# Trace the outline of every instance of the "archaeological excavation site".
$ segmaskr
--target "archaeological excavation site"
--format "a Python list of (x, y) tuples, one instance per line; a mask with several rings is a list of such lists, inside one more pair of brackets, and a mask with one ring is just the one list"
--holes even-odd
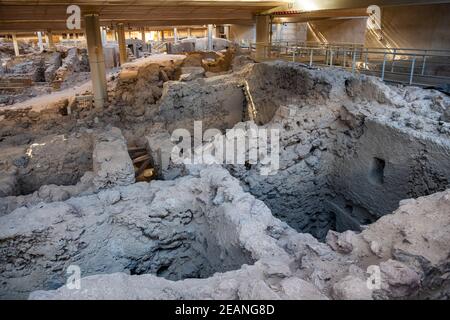
[(431, 300), (450, 300), (450, 1), (271, 1), (261, 0), (239, 1), (123, 1), (27, 1), (0, 1), (0, 300)]

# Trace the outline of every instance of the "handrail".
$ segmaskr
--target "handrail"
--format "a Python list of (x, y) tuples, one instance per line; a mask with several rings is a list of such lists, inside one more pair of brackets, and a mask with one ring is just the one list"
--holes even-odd
[[(450, 49), (425, 49), (403, 48), (395, 47), (397, 48), (373, 47), (366, 47), (362, 44), (354, 43), (330, 43), (312, 42), (308, 41), (304, 42), (288, 41), (274, 41), (270, 44), (266, 42), (254, 42), (250, 43), (251, 48), (257, 45), (270, 46), (278, 47), (281, 43), (286, 43), (287, 45), (281, 47), (296, 47), (319, 48), (356, 48), (362, 48), (367, 49), (373, 51), (381, 51), (384, 53), (385, 51), (396, 52), (410, 51), (427, 53), (434, 52), (439, 52), (446, 53), (450, 54)], [(312, 44), (310, 45), (304, 45), (306, 44)]]
[[(331, 44), (325, 44), (316, 42), (311, 45), (305, 45), (305, 42), (299, 42), (289, 45), (281, 45), (285, 42), (275, 42), (270, 44), (261, 42), (250, 44), (250, 52), (255, 55), (255, 60), (287, 59), (294, 62), (299, 61), (309, 64), (310, 67), (315, 66), (327, 66), (340, 67), (346, 69), (351, 68), (352, 72), (361, 72), (379, 75), (383, 81), (395, 81), (410, 84), (424, 84), (414, 82), (414, 78), (420, 78), (420, 82), (429, 82), (444, 81), (450, 83), (450, 50), (419, 49), (399, 48), (371, 48), (360, 45), (354, 44), (350, 47)], [(405, 79), (397, 80), (393, 80), (394, 77), (405, 76)], [(406, 68), (410, 68), (407, 73), (401, 72)]]

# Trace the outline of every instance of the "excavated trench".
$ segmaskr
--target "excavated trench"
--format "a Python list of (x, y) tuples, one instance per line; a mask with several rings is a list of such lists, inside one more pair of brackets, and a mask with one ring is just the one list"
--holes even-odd
[[(178, 185), (165, 181), (152, 184), (141, 183), (125, 188), (119, 188), (103, 191), (96, 195), (68, 199), (63, 203), (59, 202), (43, 204), (33, 212), (35, 224), (15, 225), (15, 222), (3, 217), (3, 221), (8, 225), (8, 234), (3, 233), (0, 243), (0, 275), (2, 286), (0, 297), (7, 298), (25, 298), (30, 291), (55, 289), (65, 284), (67, 280), (66, 271), (70, 264), (80, 267), (83, 276), (104, 273), (122, 272), (134, 275), (151, 273), (172, 280), (179, 280), (187, 278), (206, 278), (216, 273), (238, 269), (244, 264), (253, 264), (252, 254), (240, 245), (238, 232), (234, 221), (230, 220), (222, 211), (227, 209), (210, 197), (209, 185), (202, 192), (199, 188), (204, 184), (200, 181), (194, 186), (187, 180), (177, 180)], [(15, 215), (23, 215), (24, 220), (30, 213), (25, 209)], [(171, 196), (176, 193), (177, 199)]]
[[(308, 233), (323, 241), (330, 229), (340, 232), (348, 230), (360, 231), (363, 227), (394, 211), (402, 200), (431, 194), (448, 188), (450, 179), (449, 146), (442, 140), (429, 141), (427, 137), (411, 133), (389, 122), (354, 111), (342, 104), (351, 104), (348, 95), (352, 88), (344, 87), (337, 93), (333, 91), (333, 82), (325, 77), (314, 77), (305, 70), (259, 64), (246, 77), (249, 90), (243, 90), (242, 81), (216, 79), (204, 80), (191, 83), (175, 82), (148, 97), (152, 104), (162, 95), (158, 117), (168, 132), (180, 127), (190, 129), (194, 120), (204, 120), (205, 128), (229, 129), (248, 116), (245, 112), (251, 98), (257, 110), (255, 121), (260, 126), (282, 128), (280, 166), (276, 173), (268, 176), (260, 175), (257, 166), (231, 165), (225, 166), (233, 176), (239, 179), (243, 188), (269, 207), (273, 215), (300, 232)], [(25, 298), (30, 291), (56, 289), (66, 283), (68, 265), (79, 265), (83, 276), (121, 272), (136, 275), (151, 273), (171, 280), (209, 277), (214, 274), (238, 269), (245, 264), (252, 264), (257, 260), (242, 244), (239, 234), (240, 225), (223, 213), (231, 208), (222, 205), (224, 197), (233, 199), (233, 195), (223, 191), (223, 187), (204, 185), (201, 179), (193, 183), (182, 177), (175, 180), (132, 184), (68, 199), (64, 203), (52, 202), (33, 209), (21, 208), (13, 214), (24, 219), (32, 213), (37, 225), (15, 225), (15, 221), (0, 216), (5, 224), (0, 241), (0, 279), (2, 286), (0, 298)], [(92, 165), (94, 145), (91, 134), (74, 138), (54, 137), (50, 141), (32, 144), (18, 176), (18, 191), (24, 195), (34, 192), (44, 185), (75, 185), (86, 172), (95, 170)], [(380, 104), (373, 96), (365, 94), (366, 104)], [(159, 81), (160, 67), (147, 66), (154, 69), (155, 79)], [(140, 117), (149, 110), (131, 110)], [(122, 94), (124, 98), (135, 100), (135, 94)], [(155, 140), (148, 138), (150, 148)], [(110, 150), (118, 150), (115, 144)]]
[(91, 136), (86, 135), (78, 138), (72, 137), (67, 138), (65, 135), (58, 135), (42, 141), (35, 142), (28, 147), (24, 155), (14, 160), (18, 166), (17, 183), (19, 194), (24, 195), (30, 194), (40, 189), (40, 187), (51, 184), (65, 186), (75, 185), (87, 171), (92, 171), (92, 153), (93, 149)]
[(330, 145), (321, 145), (321, 149), (312, 147), (305, 159), (265, 179), (259, 179), (257, 184), (248, 183), (248, 176), (242, 179), (247, 190), (267, 204), (276, 217), (286, 222), (297, 231), (311, 234), (320, 240), (324, 240), (329, 230), (341, 232), (348, 230), (360, 231), (363, 227), (396, 210), (402, 200), (424, 196), (445, 190), (449, 186), (450, 168), (446, 155), (450, 150), (445, 144), (430, 144), (419, 138), (412, 138), (407, 134), (375, 121), (367, 121), (364, 126), (364, 133), (349, 145), (346, 139)]
[[(411, 130), (411, 114), (418, 114), (419, 104), (429, 105), (431, 97), (425, 95), (424, 102), (414, 96), (413, 110), (405, 114), (405, 125), (398, 120), (400, 112), (394, 111), (372, 117), (370, 109), (381, 108), (391, 103), (388, 89), (369, 79), (358, 80), (346, 79), (349, 75), (342, 74), (337, 77), (319, 76), (298, 67), (275, 64), (269, 65), (257, 64), (249, 78), (250, 90), (256, 105), (257, 116), (256, 121), (268, 128), (282, 128), (280, 147), (280, 169), (272, 175), (263, 177), (255, 170), (245, 166), (227, 166), (231, 173), (241, 180), (245, 189), (267, 204), (276, 217), (286, 222), (299, 232), (309, 233), (323, 242), (329, 230), (341, 232), (348, 230), (360, 231), (363, 227), (396, 210), (402, 200), (429, 195), (447, 189), (450, 181), (449, 146), (445, 139), (432, 139)], [(429, 130), (422, 122), (429, 121), (421, 118), (421, 132)], [(367, 111), (359, 109), (361, 105), (367, 106)], [(404, 99), (403, 104), (394, 108), (404, 108)], [(432, 109), (441, 108), (432, 104)]]

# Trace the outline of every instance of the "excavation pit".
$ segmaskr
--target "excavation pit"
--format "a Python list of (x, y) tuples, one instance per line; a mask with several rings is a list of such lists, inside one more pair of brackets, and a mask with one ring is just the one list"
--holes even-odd
[[(172, 280), (179, 280), (187, 278), (206, 278), (216, 273), (238, 269), (244, 264), (251, 264), (255, 261), (250, 252), (240, 243), (238, 222), (227, 213), (231, 209), (227, 203), (221, 204), (224, 190), (218, 186), (211, 186), (203, 179), (181, 178), (175, 184), (171, 181), (155, 181), (151, 183), (139, 183), (125, 187), (110, 189), (94, 195), (41, 205), (35, 208), (31, 217), (25, 207), (0, 218), (5, 223), (0, 241), (1, 251), (1, 298), (25, 298), (30, 291), (56, 289), (67, 282), (67, 268), (71, 265), (79, 266), (82, 276), (123, 272), (131, 275), (152, 274)], [(18, 225), (14, 219), (32, 219), (35, 223)]]
[[(297, 231), (311, 234), (320, 240), (324, 240), (329, 230), (341, 232), (348, 230), (361, 231), (363, 227), (396, 210), (402, 200), (424, 196), (443, 191), (449, 186), (450, 176), (450, 166), (447, 156), (450, 152), (450, 145), (444, 140), (429, 143), (426, 136), (416, 135), (374, 119), (366, 119), (362, 125), (355, 128), (332, 133), (315, 128), (312, 137), (304, 134), (304, 139), (295, 145), (284, 148), (281, 152), (281, 169), (272, 176), (262, 177), (254, 170), (232, 168), (231, 173), (241, 179), (246, 189), (258, 198), (266, 203), (276, 217), (286, 222)], [(317, 140), (316, 136), (324, 137)]]
[(82, 134), (78, 137), (62, 135), (54, 135), (36, 139), (32, 142), (28, 144), (20, 146), (5, 146), (2, 150), (2, 154), (0, 158), (1, 165), (0, 169), (10, 172), (11, 177), (11, 181), (14, 185), (8, 193), (3, 194), (3, 196), (8, 196), (29, 195), (40, 190), (41, 187), (51, 185), (68, 186), (72, 186), (77, 184), (85, 173), (92, 170), (92, 158), (93, 146), (90, 134)]
[(51, 184), (67, 186), (76, 184), (86, 171), (92, 171), (92, 153), (93, 149), (90, 137), (70, 138), (60, 135), (41, 143), (37, 142), (30, 145), (26, 151), (27, 163), (23, 167), (19, 168), (19, 174), (18, 181), (21, 192), (24, 195), (32, 193), (37, 190), (42, 186)]
[[(14, 209), (0, 215), (0, 298), (25, 298), (34, 290), (54, 290), (66, 284), (69, 266), (79, 266), (82, 277), (89, 277), (85, 284), (96, 279), (118, 279), (120, 290), (133, 297), (143, 291), (134, 287), (131, 291), (120, 279), (147, 280), (146, 289), (168, 291), (176, 298), (187, 296), (177, 290), (192, 283), (207, 285), (209, 290), (188, 289), (195, 292), (228, 291), (227, 298), (259, 298), (274, 297), (271, 292), (295, 291), (292, 296), (301, 297), (295, 289), (306, 284), (296, 278), (289, 287), (285, 280), (294, 274), (317, 287), (328, 296), (335, 280), (351, 269), (344, 266), (353, 256), (338, 256), (327, 244), (329, 231), (360, 230), (398, 208), (401, 200), (432, 194), (447, 189), (450, 181), (449, 145), (445, 125), (439, 124), (440, 112), (439, 105), (430, 105), (436, 98), (421, 98), (419, 94), (430, 95), (422, 90), (413, 98), (403, 98), (414, 94), (414, 90), (387, 88), (371, 79), (356, 79), (348, 73), (305, 69), (295, 64), (260, 64), (244, 68), (243, 72), (199, 81), (165, 82), (166, 92), (159, 98), (141, 102), (142, 112), (118, 119), (116, 129), (107, 128), (108, 118), (99, 117), (93, 141), (84, 149), (89, 156), (86, 167), (77, 171), (82, 174), (92, 170), (94, 188), (75, 192), (68, 197), (36, 202), (18, 202)], [(158, 139), (148, 139), (149, 150), (132, 155), (122, 134), (140, 142), (151, 134), (164, 135), (176, 128), (190, 128), (194, 121), (204, 121), (204, 129), (214, 127), (224, 130), (235, 125), (248, 125), (239, 121), (250, 118), (260, 127), (281, 129), (280, 165), (277, 171), (268, 176), (260, 174), (258, 165), (226, 166), (230, 173), (239, 179), (243, 188), (221, 167), (182, 168), (178, 174), (148, 183), (135, 183), (137, 176), (132, 160), (155, 153), (162, 146)], [(348, 254), (353, 249), (344, 241), (349, 234), (355, 237), (365, 237), (357, 232), (335, 236), (339, 245), (336, 250)], [(30, 192), (52, 182), (49, 174), (33, 187), (25, 186)], [(93, 293), (92, 297), (107, 296), (112, 291), (107, 281), (105, 292)], [(56, 154), (67, 149), (61, 147), (41, 154)], [(68, 183), (73, 184), (80, 178), (68, 175)], [(360, 247), (380, 248), (368, 241)], [(250, 108), (257, 117), (249, 117), (244, 111)], [(327, 238), (326, 245), (303, 233), (309, 233), (321, 241)], [(393, 257), (379, 255), (383, 263)], [(50, 163), (49, 168), (59, 170), (59, 165)], [(136, 85), (130, 85), (133, 100)], [(120, 104), (120, 114), (129, 104)], [(261, 291), (261, 296), (244, 295)], [(365, 269), (365, 261), (357, 267)]]
[(360, 231), (363, 227), (396, 210), (402, 200), (424, 196), (446, 190), (450, 181), (450, 164), (448, 160), (450, 146), (442, 128), (438, 124), (447, 103), (436, 91), (420, 91), (416, 88), (401, 88), (386, 86), (373, 78), (365, 77), (355, 78), (344, 72), (312, 71), (294, 64), (275, 62), (254, 65), (248, 83), (257, 113), (255, 122), (268, 130), (275, 129), (280, 131), (280, 164), (278, 169), (268, 176), (261, 176), (259, 166), (227, 166), (232, 175), (240, 179), (244, 188), (266, 204), (276, 217), (286, 222), (297, 231), (311, 234), (320, 240), (324, 240), (329, 230), (341, 232), (348, 230)]

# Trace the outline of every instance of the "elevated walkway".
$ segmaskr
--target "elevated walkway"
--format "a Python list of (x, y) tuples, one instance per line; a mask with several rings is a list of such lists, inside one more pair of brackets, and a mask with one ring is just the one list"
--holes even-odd
[[(367, 48), (357, 44), (326, 44), (311, 42), (297, 43), (277, 42), (272, 44), (254, 43), (250, 45), (251, 56), (258, 61), (281, 60), (304, 63), (312, 67), (336, 67), (346, 69), (351, 71), (380, 77), (384, 81), (411, 85), (428, 86), (448, 86), (450, 82), (450, 50), (425, 50), (405, 48)], [(256, 47), (261, 51), (256, 56)]]

